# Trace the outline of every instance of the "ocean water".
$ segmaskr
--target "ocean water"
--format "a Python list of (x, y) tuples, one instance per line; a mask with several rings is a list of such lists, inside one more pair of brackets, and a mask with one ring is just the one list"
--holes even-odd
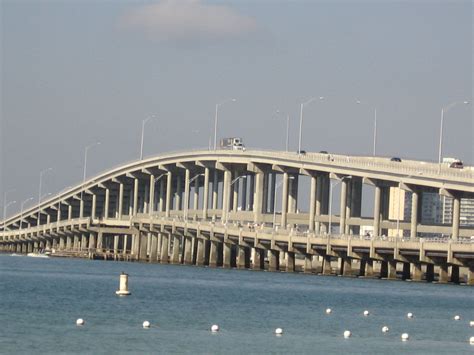
[[(474, 319), (474, 287), (294, 274), (202, 268), (198, 267), (56, 258), (44, 259), (0, 255), (0, 353), (76, 353), (99, 354), (122, 353), (203, 354), (318, 354), (322, 353), (389, 354), (409, 353), (432, 354), (474, 354), (474, 346), (469, 344), (469, 338), (474, 335), (474, 328), (469, 327), (469, 321)], [(131, 297), (116, 297), (119, 275), (123, 271), (129, 274)], [(212, 324), (218, 324), (221, 330), (215, 335), (208, 330)], [(276, 327), (283, 327), (284, 335), (279, 338), (273, 334)], [(78, 328), (75, 324), (77, 317), (86, 320), (85, 326)], [(144, 330), (141, 325), (146, 319), (152, 323), (152, 329)], [(401, 342), (400, 337), (405, 332), (410, 334), (409, 342)], [(345, 329), (353, 333), (350, 339), (343, 339)], [(383, 325), (390, 327), (389, 334), (380, 332)], [(367, 317), (361, 315), (366, 308), (372, 313)], [(407, 312), (415, 313), (413, 319), (406, 319)], [(457, 313), (462, 317), (459, 322), (452, 319)], [(329, 316), (324, 311), (329, 307), (334, 311)]]

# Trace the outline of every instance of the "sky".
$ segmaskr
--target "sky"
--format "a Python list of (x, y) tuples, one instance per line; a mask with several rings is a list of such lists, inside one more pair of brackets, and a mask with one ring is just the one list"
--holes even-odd
[[(21, 202), (30, 197), (38, 197), (40, 170), (53, 168), (43, 175), (43, 193), (55, 193), (82, 180), (85, 147), (96, 142), (102, 143), (89, 149), (87, 177), (139, 158), (142, 120), (153, 116), (145, 125), (144, 157), (171, 151), (207, 148), (213, 135), (215, 105), (234, 97), (236, 101), (220, 105), (218, 138), (233, 136), (242, 137), (247, 147), (277, 150), (285, 149), (286, 115), (290, 115), (290, 150), (297, 151), (300, 104), (313, 97), (322, 97), (305, 106), (302, 148), (308, 151), (324, 150), (339, 154), (372, 155), (374, 110), (377, 110), (377, 155), (437, 161), (441, 109), (454, 102), (473, 101), (473, 5), (471, 1), (302, 1), (238, 0), (228, 1), (184, 0), (144, 1), (0, 0), (0, 91), (0, 197), (18, 201), (8, 209), (8, 214), (19, 211)], [(446, 111), (443, 140), (443, 156), (459, 158), (471, 166), (474, 162), (474, 130), (472, 105), (459, 104)]]

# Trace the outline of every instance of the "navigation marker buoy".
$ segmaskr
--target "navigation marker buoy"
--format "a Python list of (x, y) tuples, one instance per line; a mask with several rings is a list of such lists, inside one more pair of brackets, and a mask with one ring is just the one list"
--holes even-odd
[(331, 308), (327, 308), (326, 310), (326, 314), (331, 314), (332, 311)]
[(367, 310), (365, 310), (363, 313), (364, 316), (367, 316), (371, 313)]
[(128, 274), (122, 272), (120, 276), (119, 288), (120, 289), (116, 291), (116, 294), (120, 296), (126, 296), (131, 294), (131, 293), (128, 289)]
[(469, 341), (471, 345), (474, 345), (474, 336), (472, 337), (471, 337)]
[(281, 336), (283, 333), (283, 329), (281, 328), (277, 328), (275, 329), (275, 333), (277, 336)]
[(146, 329), (150, 328), (151, 325), (149, 321), (144, 321), (143, 324), (143, 328)]
[(83, 326), (85, 323), (85, 321), (81, 318), (80, 318), (76, 320), (76, 325), (79, 326)]
[(352, 334), (351, 331), (347, 330), (343, 333), (344, 338), (346, 338), (346, 339), (351, 337)]
[(458, 315), (455, 315), (453, 319), (456, 321), (458, 321), (462, 318)]
[(404, 341), (408, 341), (409, 339), (409, 334), (407, 333), (403, 333), (401, 336), (401, 340)]
[(211, 328), (211, 332), (212, 332), (214, 333), (219, 331), (219, 326), (217, 325), (212, 325)]
[(382, 332), (385, 333), (389, 332), (389, 327), (385, 326), (382, 327)]
[(469, 325), (470, 323), (470, 327), (474, 327), (474, 321), (470, 321)]
[(413, 317), (413, 313), (409, 312), (407, 315), (407, 318), (412, 319)]

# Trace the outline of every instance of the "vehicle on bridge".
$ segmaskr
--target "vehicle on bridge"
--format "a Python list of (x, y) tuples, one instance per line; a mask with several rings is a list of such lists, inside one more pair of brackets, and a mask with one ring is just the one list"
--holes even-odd
[(225, 138), (221, 139), (220, 144), (220, 149), (236, 150), (240, 150), (244, 151), (245, 147), (243, 143), (242, 138), (236, 137), (232, 137), (228, 138)]

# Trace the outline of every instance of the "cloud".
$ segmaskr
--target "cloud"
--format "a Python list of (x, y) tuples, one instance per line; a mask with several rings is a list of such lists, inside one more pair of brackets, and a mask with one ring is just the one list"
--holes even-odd
[(159, 40), (211, 40), (233, 38), (244, 36), (254, 32), (257, 28), (256, 21), (251, 17), (239, 14), (228, 6), (204, 4), (199, 0), (165, 0), (155, 4), (147, 5), (136, 8), (128, 12), (122, 19), (122, 24), (128, 27), (146, 31), (152, 37)]

